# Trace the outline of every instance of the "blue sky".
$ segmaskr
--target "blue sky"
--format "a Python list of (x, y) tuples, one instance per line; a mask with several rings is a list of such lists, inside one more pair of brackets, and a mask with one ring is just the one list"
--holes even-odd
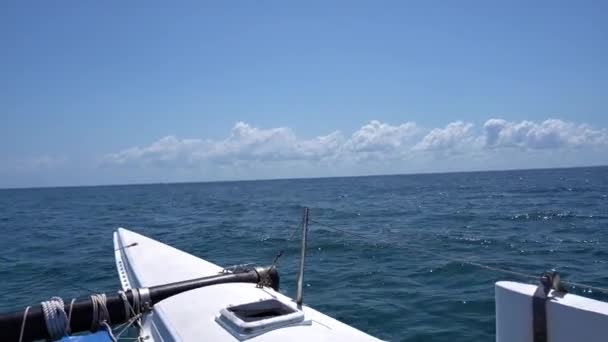
[(608, 23), (605, 19), (608, 7), (604, 1), (551, 2), (433, 1), (345, 1), (275, 2), (269, 1), (215, 2), (193, 1), (172, 5), (160, 2), (80, 1), (42, 2), (4, 1), (0, 5), (0, 187), (96, 184), (348, 175), (608, 164)]

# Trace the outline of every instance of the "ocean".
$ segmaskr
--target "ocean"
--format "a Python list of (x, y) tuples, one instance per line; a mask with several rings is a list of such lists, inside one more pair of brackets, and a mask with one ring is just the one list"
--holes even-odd
[[(279, 250), (285, 251), (279, 262), (283, 293), (294, 295), (299, 254), (299, 228), (303, 207), (310, 207), (309, 249), (306, 262), (304, 300), (306, 304), (379, 338), (394, 341), (494, 341), (494, 283), (500, 280), (535, 281), (472, 266), (466, 260), (534, 275), (553, 268), (561, 273), (562, 278), (596, 286), (608, 286), (608, 167), (584, 168), (382, 176), (256, 181), (22, 189), (0, 189), (0, 312), (22, 310), (25, 306), (57, 295), (67, 299), (94, 291), (115, 292), (119, 287), (113, 256), (112, 233), (117, 227), (126, 227), (221, 265), (248, 263), (269, 265)], [(608, 294), (574, 288), (572, 292), (607, 301)]]

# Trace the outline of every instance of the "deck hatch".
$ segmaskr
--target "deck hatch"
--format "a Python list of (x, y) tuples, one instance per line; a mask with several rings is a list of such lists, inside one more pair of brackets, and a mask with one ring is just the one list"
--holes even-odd
[(311, 324), (305, 321), (304, 313), (291, 303), (285, 303), (276, 299), (268, 299), (235, 306), (230, 306), (221, 310), (219, 315), (216, 316), (216, 321), (225, 329), (238, 339), (243, 340), (257, 336), (266, 332), (291, 325), (302, 324)]
[(227, 308), (228, 311), (234, 313), (235, 316), (246, 322), (250, 322), (286, 315), (296, 312), (297, 311), (276, 300), (266, 300), (258, 302), (246, 304)]

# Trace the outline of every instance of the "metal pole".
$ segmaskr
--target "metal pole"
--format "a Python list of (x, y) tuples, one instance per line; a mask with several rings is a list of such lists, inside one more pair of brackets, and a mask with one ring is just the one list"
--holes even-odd
[(306, 250), (308, 226), (309, 210), (306, 206), (303, 210), (302, 227), (301, 252), (300, 264), (297, 282), (297, 287), (296, 302), (298, 306), (302, 306), (303, 294), (303, 278)]

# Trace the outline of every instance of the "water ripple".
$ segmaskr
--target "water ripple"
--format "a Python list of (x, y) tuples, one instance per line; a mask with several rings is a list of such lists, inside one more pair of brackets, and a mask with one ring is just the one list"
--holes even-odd
[[(600, 168), (397, 176), (244, 182), (13, 190), (0, 190), (0, 249), (4, 251), (0, 266), (0, 310), (13, 310), (54, 295), (69, 297), (86, 293), (86, 289), (114, 291), (118, 285), (113, 262), (111, 232), (119, 226), (127, 227), (219, 264), (227, 265), (248, 262), (269, 264), (279, 250), (285, 250), (280, 262), (283, 291), (290, 295), (294, 293), (299, 244), (297, 232), (302, 206), (310, 206), (312, 220), (365, 236), (360, 239), (311, 224), (306, 276), (305, 301), (312, 306), (358, 328), (387, 340), (428, 341), (488, 341), (493, 339), (494, 327), (493, 282), (504, 279), (526, 281), (442, 258), (446, 255), (454, 259), (474, 261), (533, 274), (556, 268), (568, 279), (605, 287), (608, 282), (606, 273), (608, 230), (608, 168)], [(605, 300), (604, 294), (574, 289), (578, 293)]]

